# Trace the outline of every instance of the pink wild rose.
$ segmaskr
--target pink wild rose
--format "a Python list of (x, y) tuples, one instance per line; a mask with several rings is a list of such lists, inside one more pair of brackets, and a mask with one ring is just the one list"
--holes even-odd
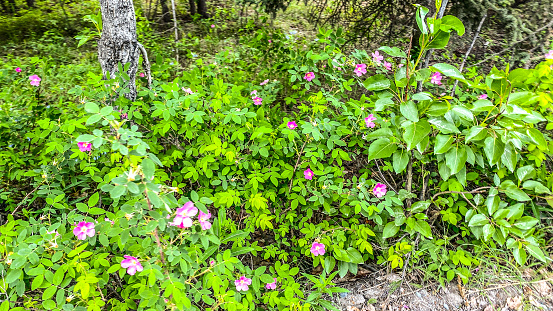
[(186, 93), (192, 95), (190, 94), (194, 94), (194, 92), (189, 88), (184, 88), (183, 86), (182, 90)]
[(483, 94), (479, 96), (478, 99), (482, 100), (483, 99), (487, 99), (488, 97), (488, 95), (487, 94)]
[(314, 172), (309, 168), (308, 168), (304, 171), (304, 175), (305, 179), (312, 180), (313, 176), (314, 176)]
[(440, 72), (434, 72), (431, 76), (431, 83), (434, 84), (438, 85), (442, 85), (441, 80), (442, 80), (442, 76)]
[(272, 40), (268, 40), (268, 43), (272, 43)]
[(239, 279), (235, 280), (235, 285), (237, 290), (240, 291), (246, 291), (250, 288), (247, 286), (251, 285), (252, 280), (244, 276), (241, 276)]
[(127, 269), (127, 273), (130, 275), (134, 275), (137, 271), (139, 272), (143, 270), (143, 268), (138, 259), (135, 257), (127, 255), (123, 255), (125, 259), (121, 261), (121, 267)]
[(545, 58), (551, 60), (553, 59), (553, 50), (550, 50), (549, 52), (545, 54)]
[(379, 51), (374, 51), (376, 52), (372, 53), (373, 61), (378, 64), (381, 64), (381, 62), (384, 58), (383, 56), (379, 54)]
[(95, 227), (94, 223), (90, 222), (86, 222), (82, 221), (83, 222), (79, 222), (73, 230), (74, 235), (80, 240), (85, 240), (87, 236), (89, 237), (93, 237), (95, 233), (95, 231), (94, 227)]
[(375, 127), (375, 123), (373, 121), (377, 119), (375, 118), (373, 114), (369, 114), (364, 120), (365, 120), (366, 126), (370, 128), (374, 128)]
[(208, 230), (211, 228), (212, 224), (207, 220), (211, 218), (212, 215), (208, 210), (207, 214), (202, 212), (203, 211), (199, 211), (199, 217), (198, 217), (202, 230)]
[(262, 86), (265, 85), (269, 82), (269, 79), (267, 79), (265, 80), (259, 84)]
[(40, 84), (41, 78), (37, 75), (33, 75), (29, 77), (30, 83), (33, 86), (39, 86)]
[(140, 73), (139, 76), (141, 77), (145, 77), (145, 74), (144, 73)]
[(366, 73), (366, 64), (362, 63), (364, 64), (357, 64), (354, 70), (354, 73), (359, 77)]
[(250, 95), (256, 95), (257, 94), (257, 90), (252, 90), (254, 91), (251, 91)]
[(383, 65), (384, 65), (384, 66), (388, 71), (392, 70), (392, 64), (388, 62), (385, 61)]
[(193, 222), (191, 218), (190, 217), (194, 216), (198, 213), (198, 209), (194, 206), (193, 202), (189, 201), (182, 206), (182, 207), (177, 209), (175, 218), (174, 218), (172, 223), (170, 223), (171, 225), (176, 226), (180, 228), (187, 228), (191, 227)]
[(262, 103), (262, 98), (261, 98), (257, 96), (256, 96), (251, 99), (254, 101), (254, 105), (261, 105)]
[(215, 25), (213, 24), (212, 23), (211, 28), (215, 28)]
[(278, 279), (274, 278), (274, 282), (270, 283), (267, 283), (265, 286), (266, 290), (267, 289), (273, 290), (276, 289), (276, 284), (277, 280)]
[(298, 126), (295, 121), (291, 121), (287, 123), (287, 127), (292, 130), (294, 130)]
[(313, 72), (309, 72), (305, 74), (304, 79), (308, 81), (308, 82), (312, 81), (315, 77), (315, 74)]
[(84, 152), (91, 151), (91, 147), (92, 147), (91, 143), (83, 142), (78, 142), (78, 147), (81, 152)]
[(18, 67), (14, 70), (18, 73), (22, 72), (22, 69), (19, 67)]
[(377, 183), (373, 189), (373, 194), (378, 198), (380, 198), (384, 196), (387, 192), (387, 187), (386, 185), (381, 183)]
[(106, 216), (104, 220), (111, 223), (112, 226), (114, 223), (115, 222), (111, 220), (107, 217)]
[(313, 255), (315, 256), (324, 255), (325, 253), (325, 245), (320, 243), (315, 242), (314, 241), (310, 250)]

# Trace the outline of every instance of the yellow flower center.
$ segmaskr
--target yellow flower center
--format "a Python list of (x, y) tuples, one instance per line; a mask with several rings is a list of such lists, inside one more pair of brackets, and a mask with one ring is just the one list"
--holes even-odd
[(82, 227), (81, 229), (81, 233), (82, 231), (83, 233), (87, 231), (87, 228), (86, 227)]
[(137, 262), (134, 260), (131, 261), (132, 265), (136, 265)]

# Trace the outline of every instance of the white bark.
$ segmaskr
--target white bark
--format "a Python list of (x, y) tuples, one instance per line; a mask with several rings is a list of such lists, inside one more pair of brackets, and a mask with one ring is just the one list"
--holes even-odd
[(103, 25), (103, 29), (101, 37), (98, 43), (98, 57), (105, 78), (108, 78), (107, 74), (109, 73), (111, 78), (114, 78), (117, 71), (119, 62), (124, 67), (126, 63), (131, 63), (127, 73), (130, 78), (128, 87), (131, 91), (125, 95), (128, 99), (135, 100), (137, 93), (135, 79), (138, 67), (140, 52), (140, 46), (137, 38), (135, 13), (132, 0), (100, 0)]

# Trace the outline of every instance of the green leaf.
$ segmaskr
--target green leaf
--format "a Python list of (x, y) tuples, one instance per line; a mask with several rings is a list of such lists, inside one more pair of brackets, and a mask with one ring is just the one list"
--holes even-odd
[(514, 185), (509, 185), (501, 189), (500, 187), (500, 191), (504, 192), (508, 197), (514, 200), (520, 201), (522, 202), (531, 200), (531, 199), (525, 192)]
[(461, 73), (457, 68), (449, 64), (441, 63), (434, 64), (434, 65), (430, 67), (436, 70), (449, 77), (461, 80), (465, 80), (464, 76)]
[(450, 33), (445, 31), (439, 31), (428, 45), (426, 48), (429, 49), (441, 49), (447, 46), (448, 43), (450, 38)]
[(411, 150), (431, 132), (431, 127), (427, 120), (422, 119), (418, 122), (414, 122), (408, 121), (404, 127), (406, 132), (402, 135), (404, 139), (407, 144), (407, 150)]
[(545, 139), (543, 134), (538, 130), (534, 128), (529, 128), (528, 130), (527, 128), (527, 133), (532, 139), (536, 144), (536, 145), (546, 147), (547, 145), (547, 143)]
[(517, 178), (518, 178), (520, 182), (533, 178), (536, 174), (535, 169), (533, 165), (526, 165), (528, 166), (519, 167), (521, 168), (517, 169)]
[(89, 198), (88, 203), (88, 207), (92, 207), (96, 205), (98, 203), (99, 199), (99, 194), (100, 193), (96, 192)]
[(527, 180), (529, 181), (524, 182), (523, 187), (525, 189), (533, 190), (535, 193), (540, 194), (551, 194), (551, 190), (545, 186), (541, 183), (536, 181), (531, 180)]
[(409, 160), (409, 152), (404, 149), (400, 149), (399, 151), (393, 153), (393, 168), (395, 173), (397, 174), (401, 173), (405, 169), (408, 164)]
[(92, 115), (87, 119), (86, 124), (89, 125), (93, 124), (99, 121), (102, 117), (102, 116), (98, 114), (93, 114), (95, 115)]
[(436, 127), (441, 133), (445, 134), (456, 133), (460, 133), (459, 129), (452, 123), (441, 117), (437, 117), (439, 118), (432, 118), (428, 120), (428, 121)]
[(371, 143), (369, 147), (368, 156), (368, 161), (375, 159), (386, 158), (392, 155), (397, 149), (397, 144), (392, 142), (387, 138), (381, 138)]
[(141, 164), (144, 175), (147, 180), (150, 181), (153, 179), (155, 172), (155, 166), (154, 162), (150, 159), (149, 158), (145, 158), (142, 162)]
[(54, 296), (55, 292), (56, 294), (57, 287), (53, 286), (51, 286), (47, 288), (46, 289), (43, 293), (42, 298), (42, 300), (47, 300)]
[(393, 132), (388, 128), (381, 128), (366, 134), (366, 139), (369, 140), (381, 138), (386, 138), (391, 137), (393, 136)]
[(383, 46), (377, 49), (380, 50), (384, 52), (390, 56), (395, 57), (400, 57), (405, 58), (407, 57), (406, 53), (401, 50), (401, 49), (397, 47), (393, 47)]
[(260, 277), (261, 281), (265, 283), (272, 283), (274, 282), (274, 278), (271, 275), (267, 274), (262, 274)]
[(525, 216), (521, 218), (514, 223), (514, 226), (522, 230), (528, 230), (536, 226), (539, 222), (539, 220), (533, 217), (529, 216)]
[(451, 15), (447, 15), (443, 17), (442, 16), (441, 22), (440, 29), (444, 31), (449, 31), (454, 30), (457, 32), (458, 36), (462, 36), (465, 32), (465, 27), (461, 21), (456, 17)]
[(250, 233), (245, 231), (239, 230), (241, 231), (236, 231), (231, 233), (224, 238), (221, 242), (221, 244), (225, 244), (231, 241), (245, 239), (249, 234)]
[(396, 226), (394, 222), (390, 222), (388, 223), (387, 223), (383, 231), (383, 235), (382, 238), (384, 239), (392, 237), (399, 231), (400, 227)]
[(417, 202), (416, 202), (412, 205), (410, 210), (412, 214), (419, 213), (425, 210), (430, 206), (430, 202), (424, 201), (419, 201)]
[(363, 84), (367, 90), (372, 91), (378, 91), (383, 90), (389, 88), (391, 84), (390, 80), (385, 77), (385, 76), (381, 74), (377, 74), (377, 75), (372, 76), (364, 81)]
[(414, 228), (414, 230), (420, 233), (424, 236), (428, 238), (431, 238), (432, 236), (431, 232), (431, 228), (429, 224), (424, 220), (419, 220), (416, 220)]
[(526, 244), (525, 246), (528, 251), (528, 253), (537, 259), (545, 263), (547, 263), (547, 260), (542, 250), (537, 246), (530, 244)]
[(85, 111), (89, 113), (93, 113), (95, 114), (99, 112), (100, 111), (99, 106), (95, 103), (91, 102), (87, 102), (84, 107)]
[(115, 199), (120, 197), (120, 196), (124, 195), (126, 191), (126, 187), (122, 186), (123, 185), (119, 185), (114, 187), (110, 190), (110, 194), (111, 198)]
[(364, 263), (362, 255), (360, 254), (358, 250), (350, 247), (346, 251), (348, 255), (349, 259), (348, 263), (349, 262), (353, 263), (358, 264)]
[(422, 6), (419, 6), (417, 10), (416, 17), (416, 21), (419, 28), (423, 34), (428, 34), (428, 28), (426, 24), (425, 17), (428, 13), (429, 11), (426, 7)]
[(470, 141), (477, 141), (481, 140), (485, 138), (487, 134), (487, 131), (485, 127), (479, 126), (472, 126), (466, 135), (465, 140), (466, 144)]
[(416, 104), (412, 101), (406, 101), (408, 102), (401, 103), (400, 106), (400, 111), (403, 116), (407, 119), (411, 121), (415, 122), (419, 121), (418, 110)]
[(451, 148), (452, 144), (455, 140), (455, 137), (451, 135), (444, 135), (438, 134), (437, 136), (436, 134), (436, 139), (434, 147), (434, 153), (437, 154), (441, 154), (445, 153)]
[(450, 168), (451, 172), (451, 174), (455, 174), (461, 170), (464, 166), (466, 162), (467, 158), (466, 148), (462, 145), (463, 146), (454, 146), (450, 151), (445, 154), (446, 165)]
[(490, 136), (490, 137), (486, 138), (484, 142), (485, 146), (484, 147), (484, 151), (489, 161), (490, 165), (496, 164), (498, 162), (502, 155), (505, 147), (505, 145), (498, 136), (494, 137)]
[(5, 281), (8, 284), (10, 284), (14, 282), (21, 276), (22, 272), (22, 270), (20, 269), (12, 269), (14, 270), (10, 270), (7, 275)]
[(468, 225), (471, 227), (482, 226), (488, 223), (488, 221), (487, 217), (483, 214), (475, 214), (470, 220)]
[(526, 251), (522, 248), (518, 248), (518, 247), (513, 250), (513, 254), (515, 258), (515, 259), (519, 265), (524, 265), (526, 261), (527, 257)]

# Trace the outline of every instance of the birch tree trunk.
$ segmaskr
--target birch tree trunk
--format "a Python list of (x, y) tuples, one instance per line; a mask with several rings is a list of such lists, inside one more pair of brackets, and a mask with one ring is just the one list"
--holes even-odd
[(103, 29), (101, 37), (98, 43), (98, 57), (105, 78), (114, 78), (115, 74), (118, 70), (118, 65), (120, 62), (124, 69), (125, 64), (130, 63), (127, 73), (130, 78), (128, 87), (130, 91), (124, 96), (131, 100), (135, 100), (137, 93), (135, 79), (138, 68), (141, 46), (137, 39), (135, 13), (132, 0), (100, 0), (103, 25)]

